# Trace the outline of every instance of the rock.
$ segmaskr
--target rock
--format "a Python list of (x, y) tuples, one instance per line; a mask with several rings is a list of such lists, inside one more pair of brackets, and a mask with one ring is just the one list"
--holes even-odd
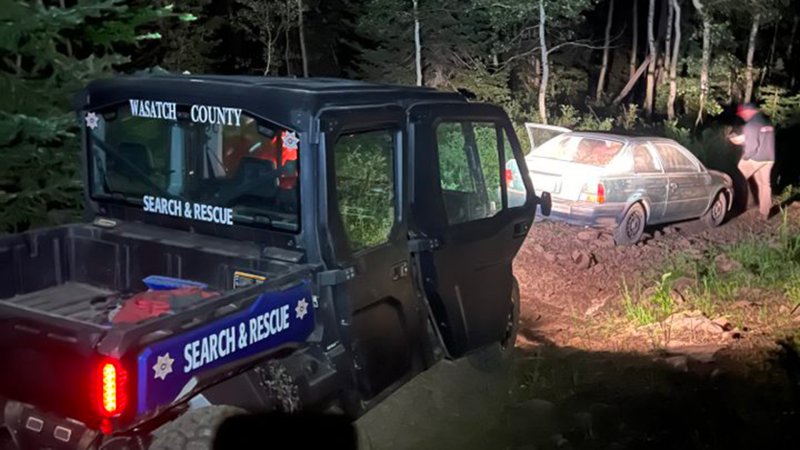
[(676, 355), (680, 355), (688, 357), (690, 359), (703, 363), (710, 363), (714, 361), (715, 355), (722, 349), (726, 347), (722, 345), (712, 344), (703, 344), (701, 345), (696, 345), (678, 346), (668, 349), (669, 353)]
[(751, 301), (745, 300), (740, 300), (733, 303), (732, 302), (732, 307), (735, 308), (740, 309), (757, 306), (757, 303)]
[(663, 236), (665, 234), (660, 230), (655, 230), (653, 234), (654, 238), (659, 238)]
[(686, 277), (681, 277), (674, 281), (672, 284), (673, 289), (676, 290), (682, 294), (686, 293), (690, 289), (697, 283), (694, 279)]
[(535, 244), (533, 247), (533, 249), (537, 252), (541, 253), (544, 252), (544, 247), (540, 244)]
[(585, 270), (596, 264), (596, 260), (593, 254), (583, 251), (576, 250), (572, 254), (572, 260), (579, 269)]
[(733, 329), (733, 326), (727, 318), (723, 316), (724, 317), (719, 317), (713, 320), (712, 323), (719, 327), (724, 331), (729, 331)]
[(553, 254), (549, 252), (544, 254), (544, 258), (549, 262), (555, 262), (556, 260), (556, 256)]
[(722, 274), (727, 273), (734, 272), (742, 269), (742, 265), (737, 261), (730, 259), (726, 254), (720, 254), (715, 257), (714, 262), (717, 272)]
[(591, 241), (595, 240), (599, 237), (600, 233), (594, 230), (585, 230), (577, 233), (577, 238), (582, 241)]
[(677, 305), (683, 305), (685, 302), (685, 298), (682, 293), (678, 290), (673, 288), (670, 292), (670, 297), (673, 302)]
[(688, 357), (684, 355), (677, 355), (664, 358), (664, 362), (665, 362), (672, 367), (680, 371), (684, 372), (688, 371)]
[(676, 233), (680, 231), (680, 228), (679, 228), (675, 226), (669, 226), (664, 228), (664, 233), (667, 234), (667, 235)]

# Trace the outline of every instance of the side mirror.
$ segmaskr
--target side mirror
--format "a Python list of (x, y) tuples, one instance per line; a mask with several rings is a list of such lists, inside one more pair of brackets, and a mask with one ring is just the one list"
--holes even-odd
[(538, 199), (538, 203), (540, 207), (541, 213), (545, 216), (550, 216), (552, 207), (552, 200), (549, 192), (542, 192)]

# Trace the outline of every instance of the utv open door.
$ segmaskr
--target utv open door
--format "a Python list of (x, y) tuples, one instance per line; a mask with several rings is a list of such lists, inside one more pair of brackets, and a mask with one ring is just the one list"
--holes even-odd
[[(421, 104), (411, 108), (409, 113), (413, 168), (412, 220), (409, 228), (412, 257), (438, 329), (450, 357), (456, 357), (493, 342), (503, 342), (513, 327), (515, 305), (511, 295), (514, 284), (512, 262), (533, 220), (538, 199), (534, 194), (519, 144), (506, 116), (499, 108), (488, 105), (475, 105), (467, 110), (463, 105)], [(519, 164), (526, 194), (518, 206), (509, 207), (507, 188), (508, 174), (505, 162), (512, 159)]]

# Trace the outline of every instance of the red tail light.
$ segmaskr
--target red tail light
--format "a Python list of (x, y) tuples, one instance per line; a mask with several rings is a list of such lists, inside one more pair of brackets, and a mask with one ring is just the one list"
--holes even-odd
[(99, 403), (99, 412), (104, 417), (112, 417), (120, 415), (124, 410), (127, 405), (127, 373), (119, 362), (115, 360), (105, 360), (99, 366), (97, 374), (99, 384), (97, 384)]
[(585, 201), (601, 204), (605, 202), (605, 188), (603, 183), (598, 183), (595, 189), (594, 185), (584, 185), (581, 192), (581, 199)]
[(514, 178), (513, 173), (514, 172), (510, 169), (506, 169), (505, 172), (505, 176), (507, 184), (508, 184), (512, 183)]
[(597, 188), (597, 202), (601, 204), (605, 202), (605, 189), (603, 184), (602, 183), (598, 183)]

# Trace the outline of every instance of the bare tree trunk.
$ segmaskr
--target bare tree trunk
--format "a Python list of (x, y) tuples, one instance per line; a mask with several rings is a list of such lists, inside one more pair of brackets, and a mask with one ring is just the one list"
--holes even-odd
[(772, 69), (774, 61), (774, 57), (777, 39), (778, 30), (780, 22), (778, 19), (775, 24), (774, 28), (773, 39), (771, 44), (769, 56), (768, 61), (766, 65), (762, 71), (759, 82), (759, 86), (763, 85), (767, 75)]
[(596, 100), (599, 101), (602, 97), (604, 90), (605, 79), (607, 75), (610, 45), (610, 36), (612, 25), (614, 6), (614, 0), (610, 0), (606, 26), (603, 53), (602, 64), (596, 91)]
[(285, 37), (285, 43), (284, 56), (286, 67), (286, 72), (287, 76), (291, 76), (290, 51), (290, 41), (289, 26), (287, 26), (284, 31)]
[[(671, 0), (666, 0), (668, 12), (667, 17), (667, 21), (665, 41), (664, 60), (664, 72), (667, 76), (668, 80), (668, 75), (671, 65), (671, 44), (673, 29), (674, 8)], [(661, 77), (660, 82), (664, 81), (665, 77)]]
[(546, 15), (544, 5), (544, 0), (539, 0), (539, 35), (541, 55), (542, 74), (540, 86), (539, 85), (538, 102), (540, 119), (543, 124), (547, 123), (546, 95), (547, 91), (549, 78), (549, 72), (548, 51), (546, 41), (545, 31)]
[(620, 93), (614, 99), (612, 103), (614, 106), (618, 106), (623, 99), (628, 95), (636, 83), (648, 67), (650, 60), (650, 56), (646, 56), (642, 63), (636, 70), (633, 75), (626, 84)]
[(413, 0), (414, 29), (415, 55), (416, 79), (416, 86), (423, 86), (423, 79), (421, 57), (420, 23), (418, 13), (418, 0)]
[(671, 57), (669, 73), (669, 95), (667, 105), (668, 120), (674, 120), (675, 116), (675, 103), (677, 95), (677, 65), (680, 52), (681, 32), (681, 9), (679, 0), (671, 0), (672, 9), (674, 10), (674, 35), (675, 37), (671, 53)]
[(798, 16), (795, 15), (793, 19), (793, 24), (791, 30), (787, 48), (786, 53), (786, 60), (787, 62), (791, 60), (793, 51), (794, 40), (796, 33), (798, 25)]
[(647, 76), (646, 95), (644, 109), (645, 112), (648, 117), (652, 117), (654, 99), (655, 69), (657, 58), (657, 50), (655, 41), (654, 28), (655, 0), (649, 0), (649, 8), (647, 26), (647, 30), (649, 53), (650, 58), (648, 67)]
[(745, 85), (744, 103), (751, 102), (753, 89), (753, 60), (754, 56), (756, 39), (759, 27), (760, 15), (759, 13), (754, 16), (749, 38), (746, 60)]
[[(790, 61), (793, 62), (794, 61), (793, 56), (793, 46), (796, 33), (798, 25), (798, 17), (796, 14), (793, 19), (793, 23), (787, 48), (786, 55), (786, 66)], [(795, 84), (795, 72), (793, 69), (789, 84), (790, 88), (794, 88)]]
[(297, 7), (299, 36), (301, 51), (302, 64), (303, 70), (303, 76), (308, 78), (308, 61), (306, 49), (305, 38), (304, 34), (303, 13), (303, 0), (297, 0)]
[[(70, 39), (66, 38), (64, 40), (67, 52), (68, 57), (73, 57), (73, 48)], [(59, 0), (59, 2), (61, 9), (66, 9), (65, 0)]]
[(630, 60), (630, 78), (634, 78), (633, 77), (636, 71), (637, 65), (638, 41), (638, 0), (633, 0), (632, 25), (632, 46)]
[(700, 76), (700, 95), (698, 113), (696, 121), (696, 125), (701, 123), (703, 119), (703, 115), (707, 93), (709, 88), (708, 83), (708, 72), (710, 56), (710, 35), (711, 23), (709, 15), (704, 11), (704, 7), (700, 0), (692, 0), (694, 6), (702, 18), (703, 24), (703, 33), (702, 58)]

